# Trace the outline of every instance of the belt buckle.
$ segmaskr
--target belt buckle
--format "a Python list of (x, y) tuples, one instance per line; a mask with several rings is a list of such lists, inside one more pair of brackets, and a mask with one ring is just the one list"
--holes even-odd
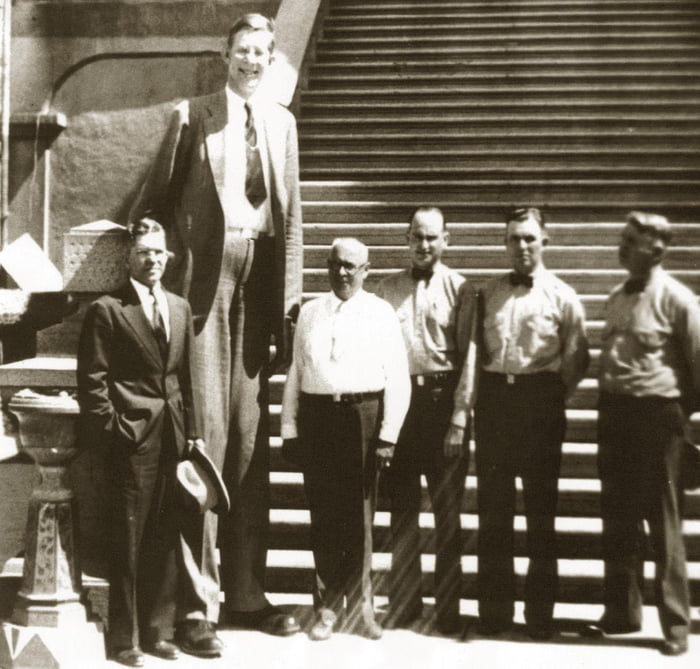
[(515, 383), (515, 375), (511, 374), (507, 374), (506, 376), (508, 385), (511, 385)]
[(420, 387), (421, 387), (425, 385), (425, 377), (422, 375), (416, 375), (416, 385)]
[(340, 393), (334, 393), (332, 396), (332, 398), (333, 402), (338, 403), (342, 401), (342, 394)]

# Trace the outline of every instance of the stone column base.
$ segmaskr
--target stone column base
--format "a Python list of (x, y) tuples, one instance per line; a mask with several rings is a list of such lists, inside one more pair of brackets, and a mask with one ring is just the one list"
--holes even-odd
[(86, 623), (56, 627), (26, 627), (3, 621), (0, 636), (0, 668), (6, 669), (92, 669), (102, 666), (106, 659), (104, 639), (101, 626), (95, 623)]

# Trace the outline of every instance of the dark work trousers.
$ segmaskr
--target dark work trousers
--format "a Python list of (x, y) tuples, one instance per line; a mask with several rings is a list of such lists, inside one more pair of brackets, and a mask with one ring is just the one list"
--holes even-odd
[[(199, 398), (206, 450), (221, 472), (231, 497), (231, 512), (221, 517), (206, 512), (201, 552), (193, 561), (200, 565), (202, 579), (196, 573), (192, 579), (200, 582), (206, 605), (206, 619), (216, 623), (219, 618), (219, 571), (215, 560), (217, 541), (220, 549), (220, 574), (226, 609), (230, 611), (256, 611), (267, 606), (264, 583), (269, 523), (269, 455), (268, 368), (274, 281), (271, 270), (274, 266), (274, 240), (264, 236), (253, 240), (227, 235), (217, 290), (206, 322), (195, 338), (195, 397)], [(197, 281), (193, 276), (193, 291)]]
[(372, 528), (376, 493), (375, 454), (371, 443), (378, 435), (382, 417), (382, 399), (378, 398), (355, 403), (331, 401), (320, 396), (301, 394), (297, 421), (300, 439), (308, 453), (308, 463), (304, 470), (305, 489), (310, 508), (311, 542), (315, 565), (314, 604), (317, 611), (330, 610), (339, 618), (345, 611), (348, 626), (371, 624), (374, 620), (373, 597), (371, 580)]
[(178, 457), (169, 418), (165, 415), (162, 440), (144, 448), (116, 439), (109, 450), (108, 461), (112, 487), (112, 523), (109, 580), (109, 638), (112, 649), (138, 647), (141, 643), (152, 644), (156, 641), (172, 639), (177, 600), (190, 595), (183, 590), (188, 584), (179, 582), (178, 574), (182, 564), (182, 546), (181, 528), (196, 512), (184, 503), (183, 495), (176, 483), (175, 473)]
[(421, 498), (421, 475), (425, 475), (435, 522), (435, 552), (436, 558), (434, 584), (438, 625), (452, 625), (459, 619), (459, 605), (461, 590), (461, 539), (460, 514), (469, 459), (468, 440), (465, 454), (461, 457), (446, 459), (443, 452), (443, 443), (453, 411), (453, 396), (458, 374), (454, 373), (442, 382), (436, 383), (426, 376), (423, 386), (413, 380), (410, 406), (399, 437), (389, 473), (389, 491), (391, 502), (391, 525), (392, 559), (389, 584), (390, 618), (398, 622), (411, 619), (420, 614), (422, 606), (419, 517)]
[(561, 376), (553, 373), (509, 376), (481, 371), (475, 415), (476, 464), (478, 481), (478, 591), (480, 620), (487, 625), (506, 628), (512, 621), (515, 595), (514, 548), (515, 478), (521, 477), (527, 528), (527, 553), (529, 564), (524, 593), (526, 623), (531, 626), (547, 626), (551, 624), (558, 585), (555, 521), (562, 444), (566, 425), (564, 401), (565, 391)]
[(618, 394), (600, 393), (598, 430), (599, 446), (598, 464), (602, 487), (603, 548), (605, 563), (605, 619), (611, 622), (634, 626), (641, 625), (643, 573), (645, 537), (643, 520), (647, 521), (656, 564), (655, 585), (656, 602), (664, 636), (670, 640), (686, 639), (689, 626), (689, 597), (682, 526), (682, 491), (679, 481), (686, 420), (678, 400), (656, 397), (636, 397)]

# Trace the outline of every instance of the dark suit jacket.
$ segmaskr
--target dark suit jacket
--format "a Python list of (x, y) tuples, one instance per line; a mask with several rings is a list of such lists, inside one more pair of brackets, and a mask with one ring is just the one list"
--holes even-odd
[[(130, 215), (132, 221), (149, 211), (166, 228), (169, 249), (175, 253), (163, 282), (175, 292), (187, 298), (191, 305), (196, 333), (201, 330), (211, 308), (221, 268), (225, 223), (221, 199), (223, 195), (225, 166), (225, 148), (224, 133), (228, 116), (225, 90), (213, 94), (183, 101), (177, 106), (159, 152)], [(295, 319), (302, 293), (302, 232), (296, 123), (293, 114), (278, 104), (261, 104), (256, 109), (256, 121), (262, 126), (268, 151), (271, 207), (275, 237), (275, 271), (270, 274), (275, 283), (274, 321), (273, 325), (278, 357), (291, 355), (291, 321)]]
[(167, 363), (163, 362), (152, 329), (133, 286), (129, 282), (117, 292), (101, 297), (88, 308), (81, 333), (78, 352), (78, 398), (81, 409), (82, 435), (84, 439), (107, 439), (143, 451), (153, 443), (159, 443), (166, 418), (171, 420), (178, 451), (182, 451), (186, 439), (200, 436), (192, 394), (190, 354), (194, 339), (189, 304), (183, 299), (166, 291), (171, 331)]

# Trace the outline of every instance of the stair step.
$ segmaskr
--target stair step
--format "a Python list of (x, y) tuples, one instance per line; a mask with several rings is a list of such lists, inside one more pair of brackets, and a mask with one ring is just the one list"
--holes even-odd
[[(557, 602), (602, 602), (602, 587), (603, 565), (602, 560), (573, 560), (559, 559), (558, 564), (560, 579)], [(313, 557), (310, 551), (282, 551), (274, 550), (268, 552), (266, 587), (271, 592), (298, 592), (304, 582), (310, 590), (313, 576)], [(462, 573), (462, 598), (476, 599), (476, 590), (477, 561), (475, 556), (464, 556), (461, 561)], [(387, 583), (385, 577), (390, 565), (390, 555), (386, 553), (374, 553), (372, 557), (372, 567), (376, 580), (375, 595), (386, 595)], [(434, 556), (423, 555), (421, 559), (422, 569), (422, 589), (425, 594), (432, 593), (434, 568)], [(646, 561), (644, 567), (644, 600), (648, 605), (654, 602), (653, 582), (654, 562)], [(527, 558), (517, 556), (514, 561), (518, 599), (522, 599), (525, 576), (528, 564)], [(697, 602), (700, 595), (700, 564), (689, 562), (688, 567), (692, 599)]]
[[(381, 181), (396, 180), (404, 177), (413, 181), (420, 179), (430, 180), (487, 181), (502, 181), (511, 183), (524, 177), (550, 183), (562, 174), (565, 164), (556, 164), (523, 166), (508, 164), (497, 167), (462, 165), (436, 165), (418, 160), (409, 165), (393, 165), (387, 159), (383, 165), (349, 165), (345, 167), (322, 165), (319, 160), (315, 166), (303, 165), (301, 174), (303, 182), (322, 181), (328, 182), (354, 180), (368, 181), (373, 180)], [(654, 179), (658, 182), (674, 183), (700, 180), (700, 168), (676, 166), (624, 165), (613, 166), (569, 164), (566, 174), (568, 179), (623, 181), (630, 183), (639, 180)]]
[(444, 58), (438, 61), (427, 61), (409, 57), (393, 62), (389, 59), (378, 54), (373, 62), (357, 62), (350, 58), (346, 61), (327, 63), (322, 62), (311, 65), (310, 76), (314, 78), (341, 76), (347, 73), (355, 76), (383, 74), (392, 71), (406, 75), (414, 75), (456, 73), (467, 70), (470, 74), (485, 73), (492, 73), (496, 75), (503, 73), (534, 74), (554, 72), (564, 75), (587, 68), (603, 73), (611, 69), (619, 70), (624, 67), (624, 78), (637, 71), (650, 73), (659, 70), (677, 69), (682, 71), (697, 72), (698, 66), (697, 52), (686, 56), (677, 55), (648, 57), (634, 57), (627, 55), (617, 58), (601, 55), (594, 57), (564, 57), (553, 54), (537, 58), (508, 53), (501, 58), (475, 59), (452, 59)]
[(611, 9), (604, 6), (563, 10), (556, 8), (547, 11), (541, 8), (536, 12), (518, 10), (482, 11), (474, 11), (467, 8), (451, 8), (442, 6), (439, 10), (429, 11), (424, 6), (420, 12), (410, 6), (396, 7), (378, 6), (372, 11), (358, 14), (333, 11), (325, 19), (324, 29), (349, 27), (385, 29), (389, 27), (395, 27), (399, 29), (417, 24), (446, 27), (453, 25), (459, 29), (464, 25), (479, 26), (483, 24), (514, 24), (518, 29), (522, 26), (539, 25), (543, 23), (566, 24), (573, 27), (582, 22), (588, 26), (604, 27), (612, 23), (616, 25), (641, 23), (646, 26), (671, 25), (686, 25), (700, 19), (700, 13), (697, 8), (682, 9), (678, 8), (638, 8), (631, 12), (627, 9)]
[(496, 131), (485, 127), (480, 129), (455, 127), (427, 133), (422, 129), (399, 132), (391, 128), (383, 129), (370, 129), (364, 124), (353, 133), (341, 128), (329, 129), (324, 132), (314, 132), (308, 124), (301, 121), (303, 135), (300, 144), (302, 152), (308, 150), (344, 149), (371, 150), (383, 145), (388, 151), (409, 148), (415, 151), (443, 149), (474, 149), (478, 151), (489, 151), (496, 156), (499, 152), (522, 151), (528, 149), (535, 151), (544, 144), (549, 149), (595, 150), (596, 146), (608, 150), (624, 151), (627, 147), (659, 149), (691, 148), (700, 149), (700, 133), (691, 128), (675, 133), (659, 128), (652, 130), (637, 128), (631, 131), (624, 128), (611, 130), (601, 123), (597, 128), (583, 131), (574, 124), (566, 131), (552, 132), (551, 128), (537, 129), (525, 129), (502, 126)]
[[(570, 246), (549, 245), (544, 253), (547, 267), (554, 270), (576, 266), (578, 270), (589, 269), (601, 270), (608, 269), (619, 269), (618, 247), (586, 246)], [(512, 268), (502, 243), (498, 245), (459, 246), (455, 245), (450, 247), (449, 254), (451, 266), (456, 269), (466, 268), (473, 269), (506, 270)], [(369, 256), (373, 269), (394, 269), (405, 264), (407, 253), (405, 244), (400, 246), (369, 247)], [(700, 255), (696, 247), (684, 247), (672, 246), (668, 250), (665, 260), (665, 267), (670, 270), (700, 270)], [(304, 251), (305, 268), (325, 268), (330, 249), (328, 245), (317, 246), (306, 244)]]
[[(357, 237), (370, 246), (399, 245), (406, 244), (406, 236), (408, 219), (397, 222), (380, 222), (337, 224), (305, 222), (303, 236), (306, 245), (330, 245), (336, 237)], [(625, 225), (623, 221), (617, 222), (573, 223), (561, 223), (547, 219), (547, 229), (551, 245), (572, 246), (617, 245)], [(490, 222), (459, 223), (447, 218), (450, 237), (450, 244), (454, 246), (467, 245), (503, 245), (505, 225), (503, 221)], [(673, 246), (700, 246), (700, 223), (673, 222)], [(447, 264), (451, 263), (450, 257), (451, 247), (447, 251)], [(408, 250), (404, 258), (408, 259)]]
[[(596, 478), (568, 478), (560, 477), (559, 482), (557, 516), (600, 518), (600, 481)], [(274, 472), (270, 474), (271, 488), (271, 508), (280, 509), (307, 509), (308, 505), (303, 486), (303, 475), (298, 472)], [(475, 475), (471, 474), (466, 477), (465, 492), (460, 512), (466, 514), (477, 514), (476, 486), (477, 482)], [(684, 517), (688, 519), (700, 519), (700, 491), (686, 492), (685, 498)], [(521, 484), (518, 479), (516, 486), (516, 513), (520, 515), (524, 513)], [(423, 485), (421, 495), (421, 510), (428, 511), (430, 506), (427, 488)], [(383, 497), (379, 499), (378, 510), (383, 511), (389, 510), (388, 503)], [(694, 559), (700, 560), (700, 554)]]
[[(391, 201), (358, 201), (350, 203), (336, 200), (306, 200), (302, 204), (304, 220), (308, 223), (341, 224), (394, 223), (398, 221), (408, 221), (415, 208), (415, 204), (406, 202), (400, 199)], [(631, 207), (604, 201), (583, 201), (578, 196), (567, 199), (549, 198), (539, 203), (548, 218), (563, 223), (573, 222), (578, 223), (618, 220), (623, 221)], [(497, 203), (483, 200), (470, 202), (446, 197), (440, 199), (440, 206), (448, 221), (464, 223), (485, 221), (502, 223), (510, 204), (510, 200)], [(636, 202), (635, 209), (646, 211), (662, 211), (673, 220), (700, 221), (700, 199), (688, 204), (644, 197)]]
[[(599, 12), (612, 11), (626, 12), (689, 10), (697, 9), (697, 4), (689, 0), (670, 1), (666, 0), (610, 0), (603, 5), (599, 0), (564, 1), (558, 2), (550, 0), (508, 0), (507, 4), (501, 4), (505, 11), (517, 11), (531, 13), (556, 11), (560, 12), (579, 11), (589, 8)], [(455, 9), (474, 12), (493, 12), (496, 2), (470, 2), (463, 0), (404, 0), (400, 2), (392, 1), (380, 3), (369, 0), (362, 2), (335, 0), (330, 9), (330, 16), (349, 15), (360, 13), (367, 17), (377, 13), (400, 11), (410, 11), (414, 13), (427, 13), (449, 11)]]
[(399, 181), (306, 181), (301, 184), (302, 199), (313, 201), (329, 200), (351, 202), (366, 201), (371, 202), (402, 201), (407, 205), (420, 205), (426, 201), (437, 202), (459, 198), (464, 202), (490, 202), (506, 207), (524, 202), (547, 202), (551, 200), (565, 200), (576, 196), (589, 198), (591, 202), (605, 199), (616, 203), (621, 207), (640, 209), (639, 202), (645, 199), (654, 199), (684, 203), (689, 207), (694, 206), (700, 193), (700, 183), (696, 180), (637, 179), (633, 180), (563, 179), (552, 179), (546, 182), (529, 179), (450, 181), (405, 180)]
[(639, 83), (655, 84), (666, 83), (697, 85), (700, 68), (669, 69), (665, 66), (638, 72), (632, 72), (623, 68), (600, 70), (593, 68), (586, 69), (574, 67), (568, 68), (552, 68), (536, 72), (507, 71), (501, 72), (477, 72), (465, 67), (464, 71), (427, 74), (387, 70), (376, 73), (322, 73), (309, 78), (309, 85), (319, 90), (338, 88), (349, 88), (362, 89), (376, 87), (404, 86), (408, 85), (421, 87), (428, 86), (438, 87), (476, 85), (507, 85), (516, 86), (542, 84), (568, 85), (626, 83), (630, 84)]
[[(625, 280), (627, 274), (621, 270), (570, 270), (562, 269), (554, 272), (580, 294), (608, 294), (614, 286)], [(304, 270), (303, 285), (304, 292), (322, 292), (328, 290), (327, 270), (313, 269)], [(479, 270), (463, 269), (459, 271), (470, 280), (477, 287), (483, 286), (486, 281), (503, 272), (498, 270)], [(671, 272), (672, 275), (696, 292), (700, 292), (700, 270)], [(365, 283), (365, 287), (371, 291), (375, 290), (378, 283), (382, 278), (391, 274), (394, 270), (372, 270)]]

